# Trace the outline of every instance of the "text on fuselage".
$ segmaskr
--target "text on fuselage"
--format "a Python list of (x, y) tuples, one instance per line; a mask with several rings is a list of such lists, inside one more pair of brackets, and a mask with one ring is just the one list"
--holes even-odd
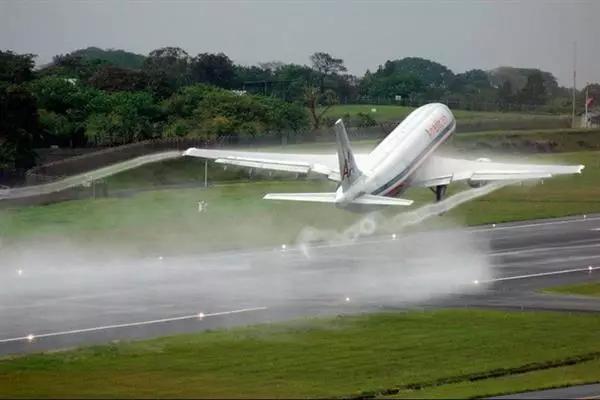
[(443, 115), (434, 121), (430, 127), (425, 129), (428, 134), (430, 137), (434, 137), (439, 134), (440, 131), (446, 126), (448, 121), (448, 117), (445, 115)]

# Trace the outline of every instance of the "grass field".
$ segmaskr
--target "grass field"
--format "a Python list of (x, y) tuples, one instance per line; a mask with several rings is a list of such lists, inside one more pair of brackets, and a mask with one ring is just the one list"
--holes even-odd
[[(363, 105), (338, 105), (331, 107), (325, 115), (334, 118), (340, 118), (347, 114), (353, 116), (359, 113), (365, 113), (371, 115), (375, 120), (380, 121), (400, 120), (404, 118), (416, 108), (394, 105), (375, 105), (365, 104)], [(458, 121), (480, 120), (491, 119), (517, 120), (524, 119), (558, 119), (562, 117), (558, 115), (540, 114), (509, 112), (494, 112), (476, 111), (454, 110), (452, 111)], [(373, 108), (377, 111), (372, 112)]]
[[(425, 393), (450, 393), (454, 396), (495, 394), (499, 390), (534, 388), (575, 382), (600, 380), (600, 369), (596, 368), (600, 354), (600, 316), (541, 312), (514, 312), (467, 310), (443, 310), (432, 312), (389, 313), (302, 320), (284, 324), (264, 325), (95, 347), (55, 353), (24, 356), (0, 361), (0, 397), (319, 397), (379, 394), (391, 389), (399, 389), (410, 397), (420, 395), (420, 391), (405, 392), (412, 385), (422, 386)], [(568, 362), (586, 362), (589, 369), (585, 374), (556, 372)], [(482, 377), (491, 375), (498, 377), (473, 384), (468, 381), (474, 376)], [(443, 382), (455, 382), (444, 390)]]
[(544, 292), (566, 294), (600, 297), (600, 282), (591, 282), (589, 283), (578, 284), (572, 285), (568, 285), (555, 287), (551, 287), (544, 290)]
[[(295, 181), (267, 180), (262, 181), (240, 182), (208, 188), (159, 190), (137, 193), (125, 198), (108, 198), (71, 201), (42, 206), (0, 210), (0, 238), (6, 243), (16, 240), (60, 237), (75, 241), (91, 241), (148, 253), (193, 250), (197, 251), (292, 243), (304, 227), (311, 226), (322, 229), (342, 228), (356, 221), (360, 215), (323, 204), (264, 201), (261, 197), (268, 192), (297, 192), (330, 191), (335, 189), (334, 182), (302, 180)], [(555, 178), (539, 183), (508, 187), (461, 206), (441, 217), (432, 218), (431, 223), (443, 225), (447, 221), (462, 224), (477, 224), (600, 212), (600, 152), (577, 152), (530, 156), (531, 161), (585, 164), (586, 168), (581, 175)], [(390, 216), (432, 201), (432, 194), (426, 189), (410, 189), (404, 196), (413, 199), (418, 203), (407, 209), (388, 208), (381, 212)], [(201, 200), (208, 201), (208, 212), (197, 213), (197, 203)], [(452, 185), (450, 193), (465, 189), (466, 185)]]

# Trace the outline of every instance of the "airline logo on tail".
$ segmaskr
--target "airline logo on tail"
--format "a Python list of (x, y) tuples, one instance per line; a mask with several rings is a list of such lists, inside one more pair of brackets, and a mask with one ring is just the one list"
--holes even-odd
[(355, 181), (361, 173), (356, 165), (346, 130), (341, 119), (340, 119), (335, 123), (336, 138), (338, 150), (338, 156), (341, 185), (345, 192)]
[(348, 167), (348, 160), (351, 156), (351, 154), (352, 153), (348, 152), (346, 157), (344, 160), (344, 166), (343, 166), (341, 178), (343, 179), (347, 177), (350, 177), (353, 171), (353, 169), (352, 167)]

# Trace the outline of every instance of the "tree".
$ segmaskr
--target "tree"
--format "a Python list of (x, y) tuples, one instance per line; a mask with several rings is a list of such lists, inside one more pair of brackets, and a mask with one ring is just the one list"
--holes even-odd
[(457, 91), (465, 93), (472, 93), (491, 88), (492, 87), (488, 75), (485, 71), (478, 69), (472, 69), (460, 74), (456, 74), (449, 87), (455, 92)]
[(194, 82), (211, 84), (223, 88), (232, 88), (234, 83), (235, 74), (234, 65), (231, 59), (223, 53), (214, 54), (208, 53), (201, 53), (191, 60), (191, 77)]
[(305, 97), (304, 94), (306, 86), (312, 86), (318, 82), (318, 77), (316, 72), (308, 66), (293, 64), (286, 64), (276, 69), (273, 73), (273, 80), (278, 82), (277, 86), (272, 89), (272, 94), (277, 97), (289, 101), (294, 101), (303, 102)]
[(324, 92), (325, 88), (325, 78), (331, 75), (335, 75), (341, 72), (345, 72), (347, 70), (342, 59), (334, 58), (330, 54), (322, 52), (317, 52), (310, 56), (313, 69), (318, 73), (319, 77), (320, 86), (319, 87), (321, 92)]
[(158, 76), (164, 76), (169, 84), (175, 89), (190, 83), (190, 57), (186, 51), (178, 47), (164, 47), (152, 51), (143, 63), (143, 70), (148, 73), (151, 77)]
[(30, 54), (16, 54), (10, 51), (0, 51), (0, 81), (18, 84), (31, 80), (33, 77), (34, 55)]
[(540, 73), (543, 79), (545, 88), (547, 93), (553, 96), (564, 94), (568, 95), (568, 92), (564, 93), (558, 85), (556, 78), (550, 72), (542, 71), (538, 69), (507, 67), (499, 67), (488, 72), (489, 77), (492, 84), (497, 87), (501, 87), (505, 81), (509, 81), (514, 92), (517, 93), (525, 87), (529, 76), (533, 73)]
[(309, 126), (308, 117), (306, 109), (296, 104), (282, 101), (275, 99), (268, 99), (268, 116), (270, 120), (270, 127), (282, 136), (282, 138), (285, 133), (289, 139), (289, 132), (296, 134)]
[(546, 100), (546, 90), (542, 73), (539, 71), (534, 71), (528, 76), (526, 84), (520, 92), (518, 96), (522, 104), (538, 105), (543, 104)]
[(75, 124), (64, 115), (43, 109), (39, 109), (39, 120), (44, 142), (50, 145), (58, 145), (62, 146), (67, 145), (73, 147)]
[[(273, 70), (267, 68), (263, 68), (261, 63), (261, 66), (252, 66), (234, 65), (234, 82), (233, 87), (246, 90), (248, 92), (265, 94), (264, 87), (265, 89), (265, 82), (273, 82), (274, 79)], [(273, 92), (273, 84), (270, 85), (271, 92)]]
[(27, 82), (33, 78), (34, 54), (16, 54), (10, 51), (0, 51), (0, 168), (28, 168), (34, 165), (35, 160), (34, 145), (39, 138), (38, 113), (36, 100), (27, 88)]
[(514, 101), (512, 87), (510, 81), (506, 80), (503, 84), (498, 91), (498, 99), (500, 106), (502, 110), (508, 110), (508, 105)]
[(103, 60), (86, 60), (79, 56), (70, 54), (58, 55), (53, 58), (53, 62), (49, 65), (41, 69), (39, 73), (42, 76), (53, 76), (71, 79), (86, 80), (90, 78), (95, 72), (107, 64), (107, 62)]
[(404, 98), (413, 98), (430, 99), (440, 98), (446, 94), (454, 80), (454, 75), (451, 70), (441, 64), (421, 58), (410, 57), (397, 60), (388, 60), (373, 73), (367, 73), (360, 86), (360, 92), (373, 98), (381, 97), (391, 99), (398, 95)]
[(422, 81), (426, 88), (440, 88), (444, 89), (448, 87), (454, 78), (454, 74), (450, 69), (443, 65), (426, 59), (415, 57), (408, 57), (399, 60), (387, 61), (382, 68), (381, 65), (378, 70), (374, 75), (380, 75), (387, 76), (398, 75), (408, 77), (410, 76), (415, 77)]
[(8, 84), (5, 82), (0, 82), (0, 134), (0, 167), (9, 169), (20, 168), (29, 168), (34, 165), (36, 156), (33, 149), (38, 136), (38, 113), (35, 99), (27, 89), (21, 85)]
[(107, 96), (105, 109), (96, 104), (96, 109), (86, 118), (86, 137), (98, 145), (105, 145), (124, 144), (156, 137), (159, 131), (157, 124), (160, 119), (160, 110), (149, 93), (143, 92), (118, 92)]
[(320, 92), (316, 87), (310, 86), (305, 87), (304, 95), (305, 103), (309, 110), (312, 121), (313, 130), (319, 129), (322, 119), (325, 114), (333, 105), (337, 104), (338, 100), (336, 94), (331, 90), (327, 90), (324, 92)]
[(142, 55), (118, 49), (103, 49), (96, 47), (88, 47), (88, 48), (76, 50), (70, 53), (69, 55), (79, 57), (84, 60), (91, 61), (96, 60), (100, 60), (110, 65), (122, 68), (138, 70), (142, 68), (144, 62), (146, 57)]
[(88, 81), (91, 86), (98, 89), (111, 92), (122, 91), (139, 91), (146, 90), (150, 85), (149, 75), (144, 72), (130, 70), (109, 65), (102, 68), (92, 75)]

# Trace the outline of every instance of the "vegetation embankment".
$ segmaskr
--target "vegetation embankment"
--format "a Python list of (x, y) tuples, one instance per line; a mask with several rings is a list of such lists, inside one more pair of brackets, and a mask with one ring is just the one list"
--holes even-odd
[[(284, 324), (264, 325), (94, 347), (55, 353), (32, 355), (0, 360), (0, 397), (310, 397), (383, 395), (392, 393), (412, 397), (430, 393), (451, 394), (458, 397), (491, 395), (495, 393), (599, 380), (599, 335), (600, 317), (596, 315), (562, 314), (547, 312), (515, 312), (463, 310), (444, 310), (431, 312), (388, 313), (301, 320)], [(587, 373), (572, 374), (586, 369)]]

